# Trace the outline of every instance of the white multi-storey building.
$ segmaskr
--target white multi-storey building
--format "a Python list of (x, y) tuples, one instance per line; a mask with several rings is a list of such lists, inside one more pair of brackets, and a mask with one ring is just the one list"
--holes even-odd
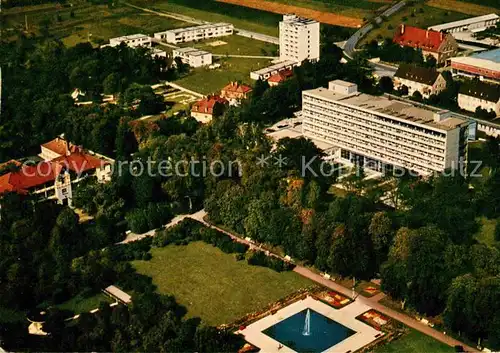
[(154, 34), (154, 38), (160, 40), (175, 44), (193, 41), (213, 38), (231, 35), (234, 33), (234, 26), (229, 23), (213, 23), (196, 26), (183, 28), (179, 28), (156, 33)]
[(331, 144), (336, 147), (335, 157), (342, 162), (356, 164), (372, 169), (379, 170), (395, 167), (408, 169), (423, 175), (429, 175), (449, 168), (458, 169), (462, 160), (465, 156), (470, 122), (449, 111), (435, 109), (431, 107), (415, 104), (385, 96), (375, 96), (359, 93), (356, 84), (337, 80), (330, 82), (328, 89), (320, 88), (303, 92), (303, 133), (307, 137)]
[(144, 46), (145, 47), (151, 47), (151, 37), (148, 36), (143, 34), (136, 34), (132, 35), (124, 36), (121, 37), (111, 38), (108, 46), (109, 46), (113, 47), (118, 46), (122, 43), (124, 43), (129, 46), (132, 47)]
[(284, 15), (282, 20), (279, 24), (280, 58), (281, 61), (294, 61), (299, 63), (307, 59), (311, 61), (317, 61), (320, 57), (320, 25), (318, 21), (299, 17), (295, 15)]
[(179, 48), (173, 50), (173, 57), (180, 57), (183, 63), (190, 65), (192, 67), (200, 67), (212, 64), (212, 54), (209, 52), (193, 48)]

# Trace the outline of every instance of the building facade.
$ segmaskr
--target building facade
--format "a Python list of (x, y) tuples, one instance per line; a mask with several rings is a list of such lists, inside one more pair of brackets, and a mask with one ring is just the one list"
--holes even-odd
[(210, 65), (212, 64), (212, 54), (209, 52), (193, 48), (187, 47), (189, 48), (180, 48), (174, 49), (172, 53), (174, 58), (177, 57), (181, 58), (182, 62), (189, 65), (194, 68), (199, 67)]
[(229, 102), (226, 99), (216, 95), (212, 96), (209, 96), (202, 99), (193, 104), (191, 108), (191, 116), (201, 123), (209, 123), (215, 117), (219, 116), (223, 113)]
[(394, 88), (398, 89), (399, 87), (404, 86), (408, 87), (408, 94), (412, 95), (417, 91), (421, 93), (424, 98), (428, 98), (431, 94), (437, 94), (446, 88), (446, 81), (442, 75), (437, 70), (429, 68), (419, 67), (413, 65), (401, 64), (395, 74), (393, 79), (394, 83)]
[(466, 57), (454, 57), (450, 59), (453, 76), (477, 77), (481, 80), (488, 81), (495, 83), (500, 83), (500, 49), (493, 49), (495, 50), (486, 51)]
[(429, 27), (428, 29), (433, 31), (451, 33), (451, 34), (456, 33), (468, 31), (479, 31), (496, 25), (500, 21), (500, 17), (496, 14), (490, 14), (466, 19)]
[(122, 43), (124, 43), (128, 46), (133, 47), (143, 46), (144, 47), (151, 47), (151, 37), (148, 36), (143, 34), (136, 34), (132, 35), (124, 36), (121, 37), (111, 38), (108, 46), (109, 46), (113, 47), (118, 46)]
[(234, 26), (229, 23), (214, 23), (210, 24), (206, 24), (197, 26), (168, 30), (163, 32), (154, 33), (154, 38), (160, 40), (175, 44), (187, 42), (207, 39), (221, 37), (231, 35), (234, 33)]
[(460, 108), (470, 112), (475, 112), (478, 107), (488, 111), (494, 111), (498, 117), (500, 114), (500, 86), (478, 81), (478, 82), (465, 83), (461, 85), (458, 97), (458, 104)]
[(401, 24), (393, 37), (393, 42), (402, 46), (422, 49), (421, 50), (424, 57), (431, 55), (434, 57), (439, 65), (445, 65), (448, 59), (455, 56), (458, 52), (458, 45), (455, 39), (450, 34), (408, 26)]
[(336, 146), (335, 158), (343, 162), (355, 164), (378, 171), (395, 166), (416, 172), (422, 175), (429, 175), (449, 168), (460, 169), (462, 160), (465, 156), (470, 122), (455, 115), (451, 112), (416, 105), (384, 96), (380, 97), (359, 93), (355, 84), (338, 80), (330, 82), (328, 89), (320, 88), (303, 92), (303, 132), (305, 136)]
[(56, 201), (61, 204), (72, 206), (73, 192), (73, 185), (91, 176), (95, 176), (99, 182), (109, 182), (111, 178), (113, 160), (84, 150), (80, 147), (67, 142), (64, 138), (59, 137), (41, 146), (41, 152), (39, 156), (44, 160), (39, 163), (19, 166), (18, 170), (9, 172), (0, 176), (0, 195), (11, 192), (27, 195), (32, 195), (41, 200), (47, 199)]
[(280, 62), (264, 68), (254, 71), (250, 73), (250, 78), (254, 80), (268, 80), (272, 76), (277, 74), (280, 72), (288, 70), (294, 70), (292, 69), (300, 64), (296, 61), (286, 60), (287, 61)]
[(282, 20), (279, 24), (280, 57), (280, 61), (294, 61), (299, 63), (305, 60), (316, 61), (320, 59), (320, 26), (319, 22), (309, 19), (299, 17), (295, 15), (284, 15)]

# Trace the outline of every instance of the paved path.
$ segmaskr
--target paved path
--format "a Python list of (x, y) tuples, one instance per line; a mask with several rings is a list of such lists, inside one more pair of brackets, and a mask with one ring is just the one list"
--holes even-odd
[[(466, 351), (477, 352), (478, 350), (468, 346), (463, 343), (416, 320), (405, 314), (398, 312), (383, 305), (378, 302), (386, 296), (383, 292), (370, 298), (367, 298), (356, 294), (355, 300), (360, 302), (394, 319), (403, 323), (408, 326), (452, 347), (458, 345), (463, 346)], [(326, 279), (320, 275), (305, 267), (301, 266), (295, 266), (294, 271), (298, 274), (324, 286), (332, 289), (350, 298), (354, 298), (352, 290), (342, 286), (331, 280)], [(199, 221), (205, 225), (216, 229), (228, 235), (234, 240), (249, 245), (251, 249), (261, 248), (255, 244), (234, 235), (224, 230), (205, 221), (206, 212), (202, 210), (194, 214), (187, 216), (191, 218)], [(273, 256), (282, 259), (279, 255), (270, 252), (266, 252), (269, 256)]]
[[(350, 298), (360, 302), (418, 331), (432, 337), (437, 340), (452, 347), (458, 345), (463, 346), (466, 351), (471, 352), (478, 352), (478, 350), (463, 343), (418, 321), (407, 315), (389, 308), (378, 302), (385, 297), (385, 293), (380, 293), (372, 297), (368, 298), (362, 296), (357, 293), (353, 296), (353, 291), (331, 280), (326, 279), (322, 276), (307, 268), (302, 266), (296, 266), (293, 271), (315, 282), (326, 287), (334, 290)], [(203, 209), (195, 213), (177, 216), (168, 224), (164, 228), (172, 227), (184, 219), (189, 218), (196, 220), (208, 227), (213, 228), (229, 236), (235, 241), (248, 245), (252, 249), (256, 249), (265, 251), (266, 255), (275, 257), (284, 260), (281, 256), (263, 249), (258, 245), (252, 242), (246, 240), (210, 223), (205, 220), (206, 211)], [(157, 233), (153, 230), (139, 235), (130, 233), (122, 243), (126, 243), (138, 240), (148, 236), (153, 236)]]
[[(187, 16), (181, 15), (176, 13), (152, 10), (147, 8), (140, 7), (127, 2), (122, 3), (125, 5), (142, 11), (152, 13), (164, 17), (172, 18), (181, 21), (197, 25), (208, 24), (211, 22), (200, 20)], [(235, 28), (236, 34), (242, 36), (258, 40), (275, 44), (279, 44), (279, 38), (255, 32), (242, 29)]]

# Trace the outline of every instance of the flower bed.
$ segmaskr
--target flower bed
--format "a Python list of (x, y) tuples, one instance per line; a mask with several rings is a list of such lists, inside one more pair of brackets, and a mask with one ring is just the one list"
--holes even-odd
[(335, 308), (336, 309), (340, 309), (345, 306), (349, 304), (351, 301), (349, 298), (337, 292), (333, 291), (324, 291), (316, 294), (315, 295), (316, 298), (321, 301)]
[(375, 310), (372, 309), (368, 311), (355, 318), (359, 320), (380, 331), (382, 327), (386, 325), (389, 321), (389, 318)]

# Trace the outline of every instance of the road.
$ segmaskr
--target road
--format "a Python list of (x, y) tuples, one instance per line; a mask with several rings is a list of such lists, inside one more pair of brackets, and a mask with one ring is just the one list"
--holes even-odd
[[(164, 17), (172, 18), (181, 21), (197, 25), (206, 24), (211, 22), (200, 20), (187, 16), (181, 15), (176, 13), (151, 10), (151, 9), (140, 7), (127, 2), (124, 2), (123, 4), (130, 7), (146, 12), (155, 14)], [(255, 32), (237, 28), (235, 28), (236, 34), (242, 36), (274, 44), (279, 44), (279, 38)]]

